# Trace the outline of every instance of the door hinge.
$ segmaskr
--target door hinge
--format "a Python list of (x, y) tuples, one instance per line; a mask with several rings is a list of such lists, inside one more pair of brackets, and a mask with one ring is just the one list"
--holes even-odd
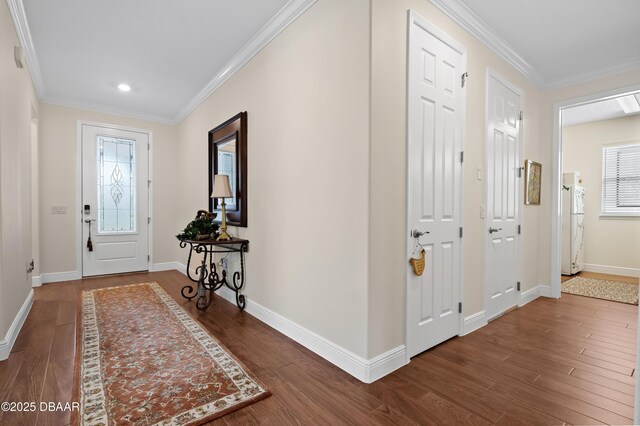
[(463, 236), (463, 227), (460, 227), (459, 230), (459, 237), (462, 238)]
[(523, 113), (522, 109), (519, 113), (519, 120), (522, 121), (523, 119)]
[(466, 83), (466, 79), (468, 78), (468, 72), (466, 72), (461, 75), (461, 87), (464, 88)]
[(148, 218), (148, 224), (152, 223), (151, 222), (151, 218), (149, 216)]
[(462, 313), (462, 302), (459, 302), (458, 307), (458, 312), (461, 313)]
[(147, 257), (148, 261), (150, 261), (150, 257), (149, 253)]
[(517, 229), (519, 236), (521, 233), (521, 225), (518, 225)]
[(148, 187), (150, 187), (151, 181), (152, 180), (148, 180)]
[(147, 144), (148, 151), (150, 151), (150, 143)]
[(460, 162), (463, 163), (464, 161), (464, 151), (461, 151), (460, 154)]
[(520, 167), (518, 167), (518, 178), (521, 178), (522, 176), (522, 168)]
[(519, 280), (517, 283), (517, 291), (520, 291), (521, 289), (521, 283)]

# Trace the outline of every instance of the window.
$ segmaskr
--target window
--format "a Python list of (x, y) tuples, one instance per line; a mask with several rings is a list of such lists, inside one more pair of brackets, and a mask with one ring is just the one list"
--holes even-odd
[(603, 153), (602, 215), (621, 216), (640, 216), (640, 144), (604, 147)]
[(136, 232), (136, 194), (135, 165), (136, 161), (135, 154), (135, 141), (104, 136), (97, 136), (97, 183), (98, 205), (98, 233), (127, 233)]

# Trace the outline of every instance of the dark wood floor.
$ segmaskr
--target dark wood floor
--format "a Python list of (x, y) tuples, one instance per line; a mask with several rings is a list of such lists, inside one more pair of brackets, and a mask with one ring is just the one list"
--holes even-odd
[[(149, 281), (156, 281), (215, 335), (269, 387), (274, 395), (213, 422), (222, 425), (272, 424), (276, 425), (297, 424), (473, 424), (632, 424), (636, 343), (637, 307), (565, 294), (560, 300), (540, 298), (493, 321), (487, 326), (465, 337), (452, 339), (412, 359), (410, 364), (372, 384), (364, 384), (220, 298), (216, 298), (208, 312), (202, 313), (179, 296), (179, 289), (187, 280), (179, 272), (172, 271), (119, 276), (45, 285), (36, 290), (34, 304), (9, 359), (0, 363), (0, 401), (71, 401), (77, 297), (78, 290)], [(69, 422), (69, 413), (36, 413), (0, 413), (1, 425), (63, 425)]]

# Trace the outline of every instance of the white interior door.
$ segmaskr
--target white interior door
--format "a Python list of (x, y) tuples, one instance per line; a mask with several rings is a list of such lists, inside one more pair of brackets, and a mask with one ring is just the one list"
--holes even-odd
[(519, 298), (518, 286), (520, 261), (519, 256), (519, 232), (522, 180), (520, 167), (521, 161), (521, 94), (508, 83), (489, 72), (487, 94), (487, 130), (487, 206), (486, 210), (487, 238), (487, 250), (485, 267), (486, 285), (486, 299), (485, 309), (488, 320), (517, 305)]
[(88, 276), (148, 270), (149, 254), (148, 181), (148, 151), (149, 137), (146, 133), (82, 124), (82, 230), (83, 276)]
[[(426, 266), (422, 276), (418, 276), (410, 269), (408, 273), (407, 304), (407, 350), (410, 357), (458, 334), (460, 329), (461, 275), (461, 192), (462, 188), (461, 169), (465, 98), (462, 79), (466, 64), (465, 48), (411, 11), (409, 16), (410, 36), (408, 59), (408, 223), (410, 231), (428, 232), (419, 239), (426, 252)], [(408, 256), (414, 252), (416, 240), (408, 235)]]

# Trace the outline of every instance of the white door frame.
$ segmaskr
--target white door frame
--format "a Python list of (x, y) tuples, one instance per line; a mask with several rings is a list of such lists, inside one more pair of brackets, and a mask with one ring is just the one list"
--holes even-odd
[(82, 120), (77, 120), (76, 168), (76, 193), (75, 220), (77, 224), (76, 229), (77, 240), (76, 257), (77, 279), (83, 278), (83, 261), (82, 252), (84, 245), (82, 233), (83, 217), (82, 194), (83, 177), (82, 172), (82, 126), (84, 125), (111, 128), (112, 129), (147, 134), (149, 144), (148, 155), (148, 178), (149, 182), (148, 197), (148, 217), (152, 219), (148, 227), (148, 246), (149, 258), (147, 264), (148, 270), (152, 272), (153, 258), (153, 190), (153, 132), (149, 130), (98, 122)]
[(560, 101), (553, 105), (553, 134), (552, 159), (551, 188), (551, 240), (550, 297), (556, 298), (560, 298), (561, 294), (561, 260), (560, 256), (561, 246), (561, 193), (560, 188), (562, 181), (562, 110), (565, 108), (588, 104), (607, 99), (621, 96), (632, 92), (636, 92), (640, 90), (640, 84), (633, 85), (587, 95), (576, 98)]
[[(487, 166), (489, 159), (489, 116), (490, 112), (489, 97), (489, 82), (492, 77), (517, 94), (520, 99), (520, 107), (524, 114), (525, 96), (523, 91), (501, 75), (487, 66), (485, 88), (486, 93), (485, 100), (485, 155), (484, 178), (485, 182), (484, 187), (485, 192), (484, 197), (485, 215), (483, 232), (484, 236), (483, 276), (484, 282), (484, 301), (485, 310), (488, 305), (490, 296), (489, 288), (487, 284), (489, 279), (488, 266), (490, 247), (490, 238), (488, 233), (489, 223), (489, 218), (486, 213), (487, 209), (487, 200), (489, 189), (488, 169)], [(524, 163), (524, 147), (523, 134), (524, 120), (521, 120), (519, 128), (519, 153), (518, 164), (522, 167)], [(523, 216), (523, 193), (524, 171), (523, 177), (518, 184), (521, 185), (518, 198), (518, 224), (521, 225)], [(517, 242), (518, 256), (517, 268), (518, 274), (518, 280), (522, 283), (522, 239), (520, 234)], [(516, 302), (519, 307), (522, 299), (522, 290), (517, 291)], [(503, 312), (490, 318), (485, 318), (489, 320), (503, 314)]]
[[(463, 55), (463, 66), (467, 66), (466, 48), (437, 27), (409, 8), (407, 12), (406, 63), (407, 67), (406, 76), (407, 82), (405, 96), (406, 117), (405, 128), (405, 200), (405, 235), (407, 239), (407, 254), (412, 253), (416, 242), (411, 235), (411, 229), (409, 203), (410, 186), (409, 167), (409, 136), (410, 132), (409, 113), (409, 107), (410, 97), (408, 80), (409, 72), (409, 56), (411, 52), (410, 45), (411, 40), (410, 36), (412, 25), (416, 24), (456, 49), (461, 51)], [(407, 257), (407, 263), (405, 269), (405, 298), (404, 308), (405, 312), (404, 343), (406, 349), (408, 342), (408, 329), (410, 321), (408, 305), (408, 290), (410, 283), (410, 267)], [(464, 305), (464, 238), (460, 244), (459, 289), (459, 301)], [(461, 112), (462, 127), (461, 132), (461, 150), (464, 151), (466, 131), (466, 90), (462, 90), (461, 94), (465, 107)], [(464, 226), (464, 164), (463, 162), (461, 175), (459, 200), (460, 206), (460, 218), (462, 226)], [(463, 312), (459, 314), (458, 335), (462, 335), (464, 328), (464, 307)], [(405, 351), (407, 365), (410, 361), (409, 351)]]

